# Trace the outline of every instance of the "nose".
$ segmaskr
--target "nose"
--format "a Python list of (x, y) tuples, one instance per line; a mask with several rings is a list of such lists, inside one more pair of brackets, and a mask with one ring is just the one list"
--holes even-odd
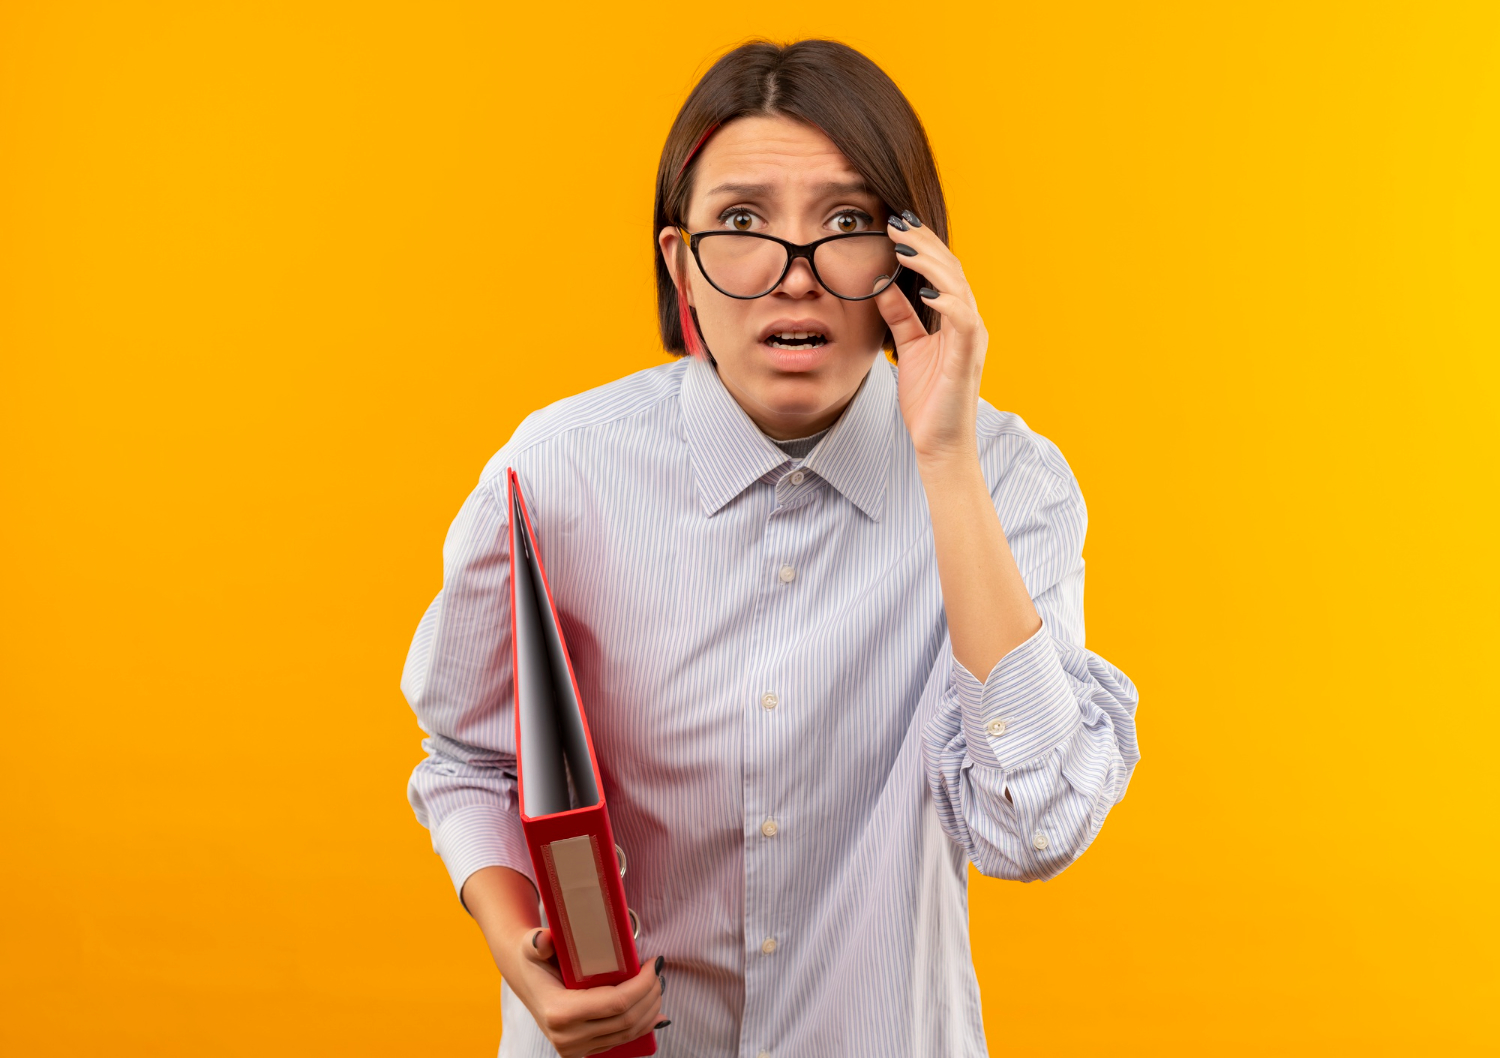
[(797, 298), (821, 295), (822, 289), (814, 276), (809, 262), (803, 258), (798, 258), (792, 262), (788, 271), (777, 288), (775, 293)]

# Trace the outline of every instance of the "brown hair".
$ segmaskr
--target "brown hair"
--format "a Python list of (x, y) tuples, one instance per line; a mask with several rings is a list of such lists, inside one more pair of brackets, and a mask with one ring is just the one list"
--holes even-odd
[[(723, 55), (698, 82), (679, 111), (663, 147), (657, 175), (653, 237), (660, 332), (665, 349), (682, 356), (699, 337), (683, 332), (690, 313), (682, 311), (670, 270), (654, 239), (667, 226), (684, 225), (700, 146), (711, 133), (735, 117), (785, 114), (818, 128), (836, 145), (890, 212), (912, 211), (945, 242), (949, 239), (946, 206), (934, 158), (918, 115), (893, 81), (870, 59), (847, 45), (831, 40), (811, 39), (784, 45), (752, 40)], [(896, 280), (930, 332), (938, 324), (939, 314), (915, 294), (923, 278), (908, 270)], [(889, 330), (884, 345), (893, 348)]]

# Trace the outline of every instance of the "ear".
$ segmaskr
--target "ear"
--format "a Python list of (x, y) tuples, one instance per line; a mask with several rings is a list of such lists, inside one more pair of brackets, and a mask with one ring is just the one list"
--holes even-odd
[(658, 244), (668, 271), (677, 290), (679, 299), (684, 299), (689, 306), (693, 306), (691, 284), (684, 282), (687, 248), (677, 227), (671, 225), (662, 228), (658, 235)]

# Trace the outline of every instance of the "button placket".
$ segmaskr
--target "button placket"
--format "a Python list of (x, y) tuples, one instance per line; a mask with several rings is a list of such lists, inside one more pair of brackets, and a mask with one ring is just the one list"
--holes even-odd
[(770, 898), (786, 881), (781, 874), (788, 866), (778, 846), (788, 840), (774, 809), (782, 802), (778, 780), (792, 739), (796, 737), (795, 699), (787, 699), (786, 674), (776, 667), (787, 654), (786, 638), (793, 630), (791, 609), (804, 605), (801, 560), (807, 540), (806, 530), (819, 485), (812, 474), (804, 472), (800, 484), (792, 479), (795, 469), (784, 475), (776, 491), (776, 504), (766, 520), (760, 560), (769, 564), (771, 576), (763, 582), (756, 608), (755, 629), (758, 681), (764, 681), (750, 692), (758, 706), (746, 715), (746, 767), (743, 808), (745, 819), (745, 906), (743, 924), (747, 944), (746, 988), (755, 993), (774, 986), (770, 975), (775, 963), (766, 960), (785, 940), (779, 928), (787, 924), (775, 912), (775, 900)]

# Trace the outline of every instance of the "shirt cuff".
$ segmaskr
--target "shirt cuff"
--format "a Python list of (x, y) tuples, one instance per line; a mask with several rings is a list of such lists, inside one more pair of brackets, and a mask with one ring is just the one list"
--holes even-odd
[(447, 868), (461, 902), (463, 885), (470, 875), (483, 867), (499, 865), (511, 868), (521, 873), (536, 884), (535, 874), (519, 816), (496, 805), (476, 804), (458, 808), (443, 819), (433, 837), (433, 845)]
[(954, 658), (952, 662), (952, 687), (960, 706), (968, 756), (978, 764), (1009, 770), (1044, 754), (1064, 741), (1082, 724), (1082, 713), (1045, 623), (1041, 629), (998, 661), (983, 684)]

